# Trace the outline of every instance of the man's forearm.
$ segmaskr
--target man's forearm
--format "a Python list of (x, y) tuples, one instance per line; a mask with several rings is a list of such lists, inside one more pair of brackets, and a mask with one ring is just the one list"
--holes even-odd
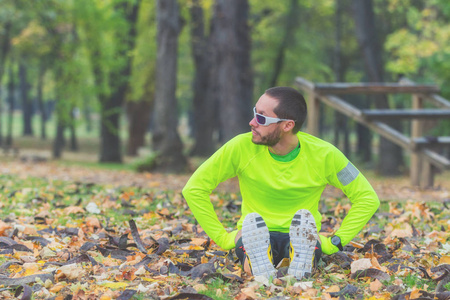
[(227, 250), (233, 248), (235, 245), (234, 241), (237, 231), (237, 230), (230, 233), (229, 234), (219, 220), (212, 204), (209, 198), (209, 195), (205, 195), (201, 196), (193, 194), (191, 190), (185, 188), (183, 191), (183, 195), (185, 198), (194, 216), (207, 235), (220, 247)]

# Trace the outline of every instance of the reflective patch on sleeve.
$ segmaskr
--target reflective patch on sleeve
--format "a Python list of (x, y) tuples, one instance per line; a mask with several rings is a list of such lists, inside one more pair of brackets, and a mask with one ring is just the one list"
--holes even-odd
[(345, 168), (340, 171), (337, 175), (338, 179), (344, 187), (350, 183), (358, 176), (359, 172), (351, 163), (350, 161)]

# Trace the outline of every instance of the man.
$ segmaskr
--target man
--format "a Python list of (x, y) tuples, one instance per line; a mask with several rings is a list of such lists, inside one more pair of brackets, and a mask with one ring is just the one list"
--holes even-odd
[[(228, 142), (199, 167), (190, 179), (183, 190), (183, 194), (192, 212), (208, 236), (224, 249), (235, 249), (245, 271), (256, 276), (275, 277), (276, 271), (275, 266), (284, 258), (291, 258), (288, 273), (299, 279), (310, 275), (312, 267), (320, 257), (321, 253), (331, 254), (343, 249), (364, 226), (379, 207), (378, 197), (366, 179), (336, 147), (320, 139), (299, 131), (306, 117), (306, 104), (302, 95), (295, 89), (288, 87), (275, 87), (267, 90), (259, 99), (254, 108), (254, 117), (250, 122), (251, 132), (239, 135)], [(241, 218), (237, 224), (237, 229), (228, 233), (219, 220), (210, 201), (209, 196), (219, 183), (236, 176), (238, 176), (242, 198)], [(331, 238), (316, 234), (321, 226), (321, 216), (318, 207), (321, 195), (327, 184), (340, 188), (351, 201), (352, 206), (340, 227)]]

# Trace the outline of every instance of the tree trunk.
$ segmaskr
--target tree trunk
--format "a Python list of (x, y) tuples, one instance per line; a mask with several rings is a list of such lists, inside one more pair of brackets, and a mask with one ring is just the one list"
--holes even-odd
[(286, 20), (283, 39), (279, 47), (274, 65), (272, 76), (270, 82), (270, 87), (273, 87), (277, 85), (278, 78), (280, 74), (284, 64), (285, 52), (288, 47), (289, 43), (293, 42), (295, 37), (294, 33), (298, 23), (300, 11), (299, 12), (298, 0), (291, 0), (291, 2), (288, 14), (286, 17)]
[[(3, 29), (0, 33), (0, 83), (2, 82), (3, 76), (5, 69), (5, 64), (7, 55), (10, 49), (10, 31), (12, 23), (13, 22), (9, 21), (4, 24)], [(0, 96), (0, 145), (3, 145), (3, 126), (2, 128), (3, 123), (2, 119), (3, 113), (2, 109), (3, 107), (3, 99), (1, 94)]]
[(217, 0), (215, 5), (214, 30), (213, 42), (214, 46), (214, 63), (217, 71), (215, 92), (217, 93), (218, 97), (220, 116), (219, 115), (220, 131), (223, 143), (224, 142), (239, 134), (249, 130), (248, 122), (250, 121), (252, 113), (251, 109), (252, 105), (253, 83), (253, 79), (250, 64), (250, 53), (251, 47), (250, 32), (248, 24), (249, 6), (247, 0)]
[(121, 146), (119, 133), (120, 127), (120, 116), (122, 109), (123, 100), (120, 94), (115, 93), (102, 102), (101, 100), (102, 105), (100, 114), (101, 120), (100, 136), (101, 134), (100, 149), (100, 162), (122, 162)]
[(154, 97), (148, 98), (144, 96), (140, 101), (128, 101), (126, 104), (127, 108), (128, 122), (129, 126), (128, 129), (128, 133), (127, 154), (131, 156), (136, 156), (140, 147), (144, 146), (145, 142), (145, 136), (148, 130), (148, 126), (150, 121), (152, 102), (144, 99), (151, 99)]
[[(113, 91), (108, 98), (103, 97), (101, 108), (101, 133), (100, 156), (100, 162), (122, 162), (121, 144), (119, 135), (120, 129), (120, 118), (123, 108), (126, 94), (129, 84), (129, 79), (131, 72), (132, 59), (129, 54), (134, 48), (136, 40), (136, 23), (137, 23), (140, 0), (133, 3), (123, 2), (117, 7), (117, 11), (121, 11), (125, 13), (125, 17), (129, 25), (129, 29), (124, 39), (126, 46), (121, 48), (117, 57), (127, 57), (127, 61), (118, 69), (111, 71), (110, 77), (111, 87)], [(133, 5), (128, 8), (128, 4)]]
[(92, 119), (91, 110), (92, 110), (89, 104), (86, 102), (89, 102), (85, 99), (83, 106), (83, 114), (85, 121), (86, 127), (86, 131), (88, 132), (92, 132), (93, 128), (93, 123)]
[(152, 170), (168, 172), (177, 172), (184, 171), (187, 165), (187, 161), (182, 152), (183, 145), (177, 130), (178, 120), (176, 94), (177, 56), (178, 40), (178, 36), (181, 29), (180, 21), (179, 8), (176, 0), (157, 0), (157, 51), (156, 74), (156, 87), (154, 112), (155, 116), (155, 128), (153, 134), (153, 148), (159, 153)]
[(22, 101), (23, 123), (23, 135), (26, 136), (28, 135), (31, 136), (33, 135), (32, 122), (32, 115), (33, 111), (32, 102), (29, 97), (29, 93), (30, 85), (27, 78), (27, 70), (26, 66), (22, 63), (20, 63), (19, 68), (19, 72), (20, 88)]
[(79, 147), (76, 132), (76, 120), (75, 111), (74, 107), (71, 111), (71, 119), (69, 128), (70, 130), (70, 138), (71, 136), (70, 143), (71, 141), (70, 146), (71, 151), (78, 151), (79, 149)]
[(357, 137), (358, 135), (357, 144), (357, 152), (361, 161), (366, 163), (372, 161), (372, 150), (371, 146), (372, 136), (371, 132), (364, 126), (360, 124), (357, 124)]
[[(353, 5), (357, 40), (360, 46), (364, 59), (366, 71), (371, 82), (383, 82), (383, 74), (384, 70), (381, 57), (382, 48), (377, 38), (377, 32), (375, 26), (375, 18), (373, 10), (373, 5), (371, 0), (353, 0)], [(397, 175), (401, 173), (400, 169), (402, 165), (402, 149), (398, 146), (389, 141), (384, 138), (380, 137), (379, 158), (377, 169), (381, 175)], [(375, 105), (377, 109), (382, 109), (389, 108), (388, 98), (384, 95), (378, 95), (375, 100)], [(396, 125), (388, 124), (394, 127)]]
[(4, 142), (3, 135), (3, 108), (2, 89), (0, 89), (0, 146), (3, 146)]
[(7, 130), (6, 137), (6, 143), (5, 143), (7, 147), (11, 147), (12, 145), (13, 121), (13, 117), (15, 102), (15, 81), (12, 63), (11, 63), (9, 67), (9, 79), (7, 89), (8, 87), (8, 102), (9, 106), (8, 113)]
[[(337, 82), (343, 82), (345, 77), (345, 73), (341, 48), (342, 24), (342, 15), (343, 9), (342, 4), (342, 0), (336, 0), (335, 25), (335, 35), (334, 62), (334, 68), (335, 78)], [(347, 117), (340, 113), (336, 111), (334, 113), (334, 144), (341, 149), (346, 156), (350, 155), (349, 131)], [(343, 145), (340, 145), (340, 138), (341, 132), (344, 137)]]
[(45, 69), (42, 65), (39, 71), (37, 86), (37, 100), (41, 116), (41, 139), (46, 140), (47, 137), (46, 132), (46, 126), (47, 116), (45, 107), (43, 99), (43, 91), (44, 79)]
[[(356, 124), (357, 142), (357, 146), (356, 150), (358, 158), (363, 162), (368, 163), (372, 161), (372, 142), (373, 136), (370, 130), (365, 126), (358, 123)], [(360, 109), (370, 109), (370, 101), (366, 96), (362, 96), (350, 95), (351, 103)]]
[(65, 145), (64, 130), (65, 128), (64, 121), (60, 120), (60, 116), (57, 116), (58, 120), (57, 121), (56, 132), (55, 139), (53, 145), (53, 158), (57, 159), (61, 158), (63, 149)]
[(194, 0), (190, 10), (192, 23), (191, 26), (191, 44), (195, 69), (195, 75), (193, 85), (193, 127), (194, 145), (190, 154), (194, 156), (208, 156), (214, 152), (215, 148), (213, 138), (213, 134), (216, 126), (214, 111), (215, 103), (212, 91), (212, 82), (213, 74), (211, 49), (209, 39), (205, 34), (205, 26), (203, 10), (198, 0)]

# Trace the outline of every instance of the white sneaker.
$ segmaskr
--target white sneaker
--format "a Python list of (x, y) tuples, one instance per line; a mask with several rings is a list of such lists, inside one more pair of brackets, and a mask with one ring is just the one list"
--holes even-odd
[(317, 230), (315, 220), (309, 210), (301, 209), (296, 212), (291, 223), (289, 234), (291, 247), (290, 248), (290, 265), (287, 273), (294, 276), (299, 280), (304, 277), (308, 277), (311, 275), (312, 271), (315, 248), (318, 240)]
[(270, 241), (270, 235), (266, 224), (261, 216), (257, 213), (250, 213), (244, 219), (242, 227), (242, 241), (252, 272), (253, 276), (263, 276), (267, 279), (274, 278), (277, 271), (274, 267), (272, 261), (272, 257)]

